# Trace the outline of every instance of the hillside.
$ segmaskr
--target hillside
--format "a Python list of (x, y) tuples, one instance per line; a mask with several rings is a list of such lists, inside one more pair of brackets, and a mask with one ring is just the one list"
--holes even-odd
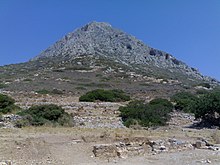
[(0, 87), (5, 90), (14, 91), (20, 91), (29, 92), (46, 90), (47, 93), (54, 94), (73, 94), (78, 95), (92, 89), (101, 88), (117, 88), (122, 89), (135, 96), (142, 97), (166, 96), (172, 94), (180, 90), (191, 90), (195, 91), (197, 86), (207, 83), (214, 87), (220, 83), (217, 80), (201, 75), (197, 70), (187, 65), (173, 56), (167, 53), (150, 47), (134, 37), (124, 32), (112, 27), (109, 23), (92, 22), (68, 34), (34, 58), (28, 62), (0, 67)]

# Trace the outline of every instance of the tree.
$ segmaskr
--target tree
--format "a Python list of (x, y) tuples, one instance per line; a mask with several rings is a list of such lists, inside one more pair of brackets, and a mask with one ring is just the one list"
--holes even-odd
[(194, 110), (195, 116), (197, 119), (201, 118), (203, 122), (207, 124), (207, 125), (214, 126), (220, 126), (220, 92), (211, 92), (209, 93), (204, 95), (199, 98), (192, 106), (192, 107)]

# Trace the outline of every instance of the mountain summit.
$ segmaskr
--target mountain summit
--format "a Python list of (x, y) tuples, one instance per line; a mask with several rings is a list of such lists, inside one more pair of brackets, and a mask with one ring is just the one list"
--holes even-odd
[(135, 37), (115, 28), (113, 28), (110, 24), (102, 22), (92, 22), (66, 35), (61, 39), (44, 51), (39, 55), (32, 59), (32, 61), (38, 60), (43, 58), (47, 58), (56, 57), (63, 59), (72, 59), (79, 56), (84, 55), (99, 55), (103, 56), (120, 61), (128, 65), (136, 64), (141, 65), (146, 67), (151, 66), (167, 70), (167, 72), (177, 72), (197, 79), (204, 80), (211, 80), (208, 78), (203, 76), (194, 68), (190, 67), (184, 63), (168, 53), (150, 47), (145, 44), (141, 41), (135, 38)]
[(125, 62), (130, 63), (137, 63), (146, 64), (150, 63), (158, 66), (159, 67), (167, 67), (173, 64), (179, 65), (181, 62), (175, 59), (174, 57), (167, 53), (151, 48), (143, 43), (143, 42), (128, 34), (122, 31), (112, 27), (110, 24), (102, 22), (92, 22), (88, 24), (65, 36), (59, 41), (54, 44), (44, 51), (41, 54), (34, 58), (34, 60), (47, 57), (63, 57), (78, 56), (87, 54), (91, 54), (95, 55), (95, 54), (118, 58)]

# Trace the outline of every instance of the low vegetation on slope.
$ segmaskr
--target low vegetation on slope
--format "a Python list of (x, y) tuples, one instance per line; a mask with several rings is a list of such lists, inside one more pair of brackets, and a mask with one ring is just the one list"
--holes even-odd
[(169, 113), (173, 110), (173, 106), (168, 100), (164, 99), (155, 99), (146, 104), (144, 101), (134, 101), (130, 102), (127, 106), (123, 107), (120, 107), (119, 110), (121, 112), (121, 116), (125, 126), (130, 127), (128, 126), (134, 125), (138, 125), (146, 127), (150, 126), (154, 126), (165, 125), (166, 123), (170, 118)]
[(97, 90), (90, 91), (83, 95), (79, 98), (79, 101), (91, 102), (98, 101), (110, 102), (114, 102), (129, 101), (130, 100), (130, 96), (126, 95), (122, 90), (115, 90), (117, 89), (112, 90), (96, 89)]
[(20, 112), (19, 115), (23, 116), (23, 120), (19, 121), (18, 121), (16, 125), (19, 127), (30, 125), (37, 126), (46, 125), (44, 124), (55, 125), (63, 125), (61, 126), (67, 125), (71, 125), (71, 116), (67, 113), (60, 107), (56, 105), (52, 104), (48, 105), (43, 105), (33, 106), (26, 110)]

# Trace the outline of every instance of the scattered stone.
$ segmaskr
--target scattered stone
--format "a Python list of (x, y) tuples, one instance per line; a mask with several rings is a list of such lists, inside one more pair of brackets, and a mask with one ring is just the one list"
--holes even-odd
[(71, 143), (71, 144), (75, 144), (82, 143), (84, 141), (77, 139), (73, 139)]
[(200, 149), (202, 146), (202, 142), (200, 141), (198, 141), (195, 143), (195, 147)]
[(214, 151), (218, 151), (219, 149), (219, 147), (212, 146), (208, 146), (208, 149)]
[(160, 146), (160, 150), (163, 151), (167, 150), (166, 149), (166, 146)]
[(207, 159), (206, 162), (207, 163), (211, 164), (211, 160)]
[(12, 162), (9, 160), (5, 161), (0, 161), (0, 165), (12, 165)]

